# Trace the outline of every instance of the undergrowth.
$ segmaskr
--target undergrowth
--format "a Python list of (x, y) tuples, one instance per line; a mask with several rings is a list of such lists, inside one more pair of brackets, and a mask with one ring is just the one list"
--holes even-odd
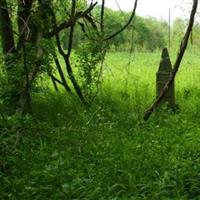
[(43, 200), (47, 199), (56, 200), (76, 200), (80, 199), (87, 200), (139, 200), (143, 199), (152, 200), (200, 200), (200, 151), (199, 143), (200, 126), (199, 128), (200, 116), (199, 109), (200, 89), (197, 83), (199, 78), (198, 56), (190, 61), (191, 57), (186, 58), (182, 69), (177, 78), (176, 98), (180, 108), (179, 112), (174, 113), (164, 110), (154, 114), (147, 123), (142, 120), (143, 112), (152, 101), (154, 96), (154, 78), (157, 66), (159, 62), (158, 54), (147, 56), (146, 54), (133, 57), (130, 65), (123, 66), (128, 56), (124, 54), (109, 55), (105, 65), (105, 80), (101, 89), (100, 94), (90, 108), (84, 109), (74, 97), (70, 97), (63, 92), (57, 93), (49, 89), (44, 88), (33, 96), (33, 105), (34, 115), (21, 118), (15, 115), (9, 117), (5, 115), (0, 117), (0, 199), (23, 200)]

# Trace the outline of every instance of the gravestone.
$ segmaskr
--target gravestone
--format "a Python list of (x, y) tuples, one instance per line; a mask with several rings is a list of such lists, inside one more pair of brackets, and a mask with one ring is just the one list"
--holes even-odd
[[(156, 89), (157, 97), (159, 96), (165, 85), (172, 71), (172, 66), (169, 55), (168, 50), (167, 48), (163, 48), (161, 59), (159, 67), (157, 74), (156, 81)], [(175, 108), (175, 83), (173, 82), (169, 89), (169, 90), (164, 97), (161, 103), (162, 104), (166, 104), (171, 108)]]

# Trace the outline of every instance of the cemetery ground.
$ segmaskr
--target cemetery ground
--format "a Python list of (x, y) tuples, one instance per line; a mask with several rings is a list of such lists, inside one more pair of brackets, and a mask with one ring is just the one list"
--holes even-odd
[[(46, 79), (41, 79), (41, 87), (33, 97), (34, 117), (28, 116), (24, 119), (14, 116), (1, 121), (0, 148), (0, 199), (23, 200), (46, 200), (66, 200), (139, 200), (143, 199), (152, 200), (200, 200), (200, 63), (200, 56), (187, 51), (176, 79), (176, 102), (179, 108), (175, 113), (164, 108), (155, 114), (146, 123), (142, 119), (144, 111), (152, 102), (155, 96), (155, 87), (156, 73), (160, 60), (160, 53), (138, 53), (130, 55), (126, 53), (111, 53), (107, 56), (104, 68), (104, 81), (100, 89), (100, 93), (90, 109), (86, 110), (73, 98), (68, 96), (65, 92), (54, 93), (53, 89), (47, 87)], [(172, 58), (172, 64), (175, 58), (175, 54)]]

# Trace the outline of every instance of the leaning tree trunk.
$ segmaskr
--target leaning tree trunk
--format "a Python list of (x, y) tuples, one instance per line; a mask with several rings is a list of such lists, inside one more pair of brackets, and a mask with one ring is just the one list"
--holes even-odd
[(176, 59), (174, 66), (169, 78), (166, 83), (163, 89), (160, 94), (155, 100), (152, 105), (148, 108), (144, 114), (144, 120), (148, 120), (151, 115), (158, 106), (162, 100), (172, 84), (173, 83), (180, 66), (182, 60), (186, 49), (188, 44), (188, 42), (194, 23), (195, 15), (197, 11), (198, 4), (198, 0), (193, 0), (193, 6), (191, 11), (189, 23), (185, 34), (180, 46), (179, 52)]

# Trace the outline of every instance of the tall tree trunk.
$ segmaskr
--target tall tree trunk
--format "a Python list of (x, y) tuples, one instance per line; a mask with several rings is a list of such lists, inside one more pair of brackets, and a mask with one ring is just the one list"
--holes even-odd
[(19, 37), (18, 42), (18, 49), (23, 48), (24, 42), (25, 44), (26, 40), (30, 40), (32, 34), (31, 29), (31, 13), (32, 1), (34, 0), (18, 0), (18, 20), (17, 18), (18, 26)]
[[(8, 90), (6, 94), (8, 102), (8, 105), (18, 112), (23, 113), (30, 112), (30, 94), (31, 86), (34, 81), (36, 75), (38, 71), (37, 62), (37, 59), (35, 59), (36, 61), (27, 63), (29, 55), (29, 48), (32, 48), (31, 53), (37, 58), (37, 48), (34, 48), (37, 46), (38, 32), (37, 28), (34, 24), (32, 20), (31, 15), (32, 4), (33, 0), (18, 0), (18, 6), (17, 19), (18, 31), (16, 39), (17, 44), (15, 48), (14, 32), (12, 28), (12, 21), (10, 16), (10, 12), (7, 0), (0, 0), (0, 32), (2, 39), (2, 45), (4, 58), (5, 68), (7, 72)], [(36, 49), (33, 51), (32, 53), (32, 49)]]
[(30, 113), (31, 111), (31, 84), (32, 80), (30, 80), (30, 74), (32, 70), (34, 63), (30, 62), (28, 66), (27, 62), (28, 58), (30, 55), (28, 53), (32, 47), (33, 46), (35, 46), (36, 41), (37, 29), (33, 24), (31, 16), (31, 12), (32, 4), (33, 0), (18, 0), (18, 22), (18, 29), (19, 35), (18, 40), (17, 49), (22, 61), (21, 68), (20, 70), (19, 68), (21, 80), (19, 82), (19, 96), (17, 100), (17, 106), (16, 111), (21, 114), (26, 113)]
[(4, 68), (7, 74), (7, 85), (5, 89), (3, 94), (6, 98), (5, 102), (10, 108), (14, 108), (15, 110), (17, 94), (16, 90), (17, 86), (16, 81), (17, 80), (15, 72), (16, 72), (16, 68), (17, 58), (15, 44), (13, 31), (12, 22), (7, 2), (6, 0), (0, 0), (0, 31), (2, 47), (4, 60)]

